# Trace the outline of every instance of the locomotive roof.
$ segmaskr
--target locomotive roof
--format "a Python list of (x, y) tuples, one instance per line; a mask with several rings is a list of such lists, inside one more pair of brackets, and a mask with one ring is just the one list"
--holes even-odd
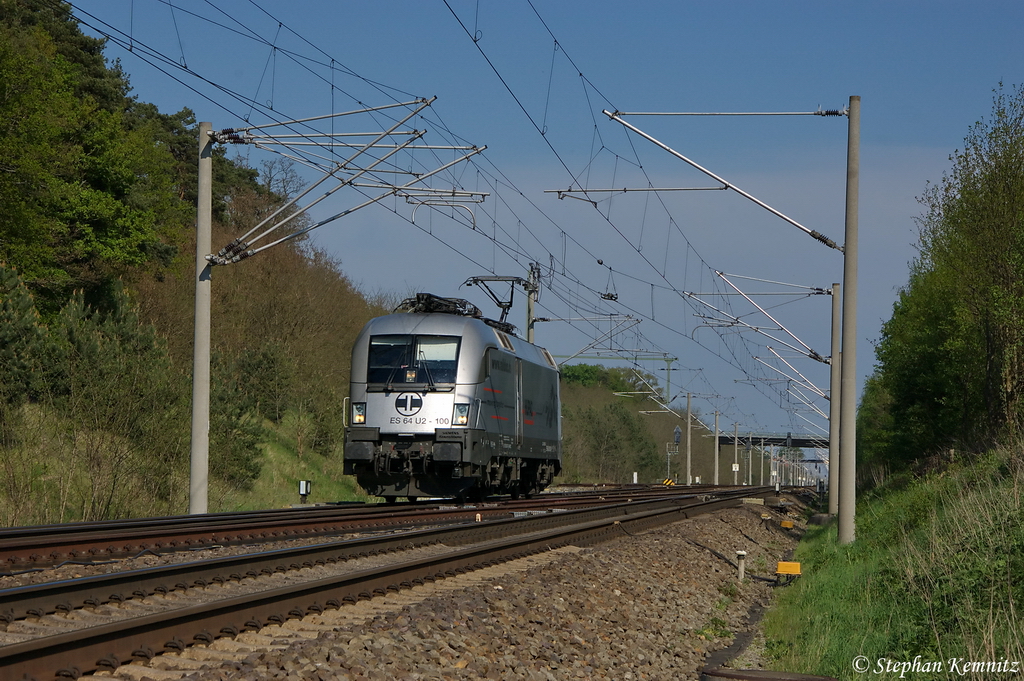
[(417, 313), (440, 313), (465, 316), (476, 318), (508, 335), (517, 335), (515, 326), (504, 321), (504, 315), (501, 321), (485, 318), (479, 308), (465, 299), (442, 297), (429, 293), (420, 292), (411, 298), (405, 299), (395, 308), (394, 312)]
[(523, 339), (500, 330), (487, 324), (485, 320), (477, 317), (440, 313), (400, 312), (373, 319), (365, 326), (357, 340), (355, 349), (357, 353), (365, 352), (367, 336), (390, 334), (419, 334), (459, 336), (462, 340), (463, 352), (469, 351), (473, 355), (482, 354), (487, 347), (494, 347), (502, 349), (529, 361), (554, 368), (552, 360), (546, 350)]
[[(441, 313), (407, 313), (399, 312), (373, 319), (366, 326), (373, 334), (390, 333), (416, 333), (442, 335), (473, 336), (488, 340), (500, 345), (496, 329), (490, 326), (482, 319), (475, 317)], [(519, 343), (526, 344), (522, 339), (506, 334)]]

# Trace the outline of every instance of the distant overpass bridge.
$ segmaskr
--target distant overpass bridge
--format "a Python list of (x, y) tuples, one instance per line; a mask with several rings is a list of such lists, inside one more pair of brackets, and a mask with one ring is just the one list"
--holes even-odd
[[(736, 437), (732, 434), (727, 434), (719, 432), (719, 446), (733, 445), (737, 440), (740, 447), (755, 446), (770, 446), (804, 448), (821, 449), (828, 449), (829, 445), (828, 436), (814, 436), (806, 434), (778, 433), (750, 433)], [(803, 459), (802, 463), (815, 463), (826, 464), (825, 460), (816, 458), (812, 459)]]

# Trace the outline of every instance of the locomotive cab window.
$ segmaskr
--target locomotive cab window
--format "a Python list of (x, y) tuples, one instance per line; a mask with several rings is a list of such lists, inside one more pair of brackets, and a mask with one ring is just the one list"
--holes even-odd
[(391, 385), (397, 389), (406, 389), (416, 387), (451, 389), (456, 380), (460, 338), (452, 336), (414, 335), (383, 335), (371, 337), (368, 355), (367, 382), (368, 388), (387, 389)]

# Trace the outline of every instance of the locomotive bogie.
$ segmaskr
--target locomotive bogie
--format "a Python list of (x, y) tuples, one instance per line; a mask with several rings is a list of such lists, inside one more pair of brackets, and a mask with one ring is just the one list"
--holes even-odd
[(545, 488), (560, 470), (560, 422), (557, 366), (545, 350), (503, 332), (474, 317), (434, 313), (400, 313), (372, 320), (358, 337), (353, 353), (351, 426), (346, 429), (345, 468), (369, 494), (390, 499), (400, 496), (473, 498), (494, 494), (530, 494)]

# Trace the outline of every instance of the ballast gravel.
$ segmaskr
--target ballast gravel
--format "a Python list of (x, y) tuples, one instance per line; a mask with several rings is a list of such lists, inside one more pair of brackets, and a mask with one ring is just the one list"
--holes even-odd
[[(772, 577), (777, 563), (795, 546), (801, 523), (792, 531), (780, 528), (781, 514), (760, 506), (746, 505), (672, 524), (583, 549), (562, 550), (546, 559), (499, 567), (496, 576), (469, 578), (464, 589), (453, 580), (444, 591), (427, 590), (422, 598), (412, 592), (368, 611), (365, 616), (338, 620), (337, 629), (322, 631), (318, 637), (196, 671), (183, 677), (192, 681), (285, 681), (508, 679), (539, 681), (571, 679), (659, 680), (698, 679), (709, 654), (732, 644), (736, 635), (749, 629), (748, 613), (767, 606), (773, 586), (750, 576)], [(740, 583), (734, 565), (737, 551), (746, 551), (747, 579)]]

